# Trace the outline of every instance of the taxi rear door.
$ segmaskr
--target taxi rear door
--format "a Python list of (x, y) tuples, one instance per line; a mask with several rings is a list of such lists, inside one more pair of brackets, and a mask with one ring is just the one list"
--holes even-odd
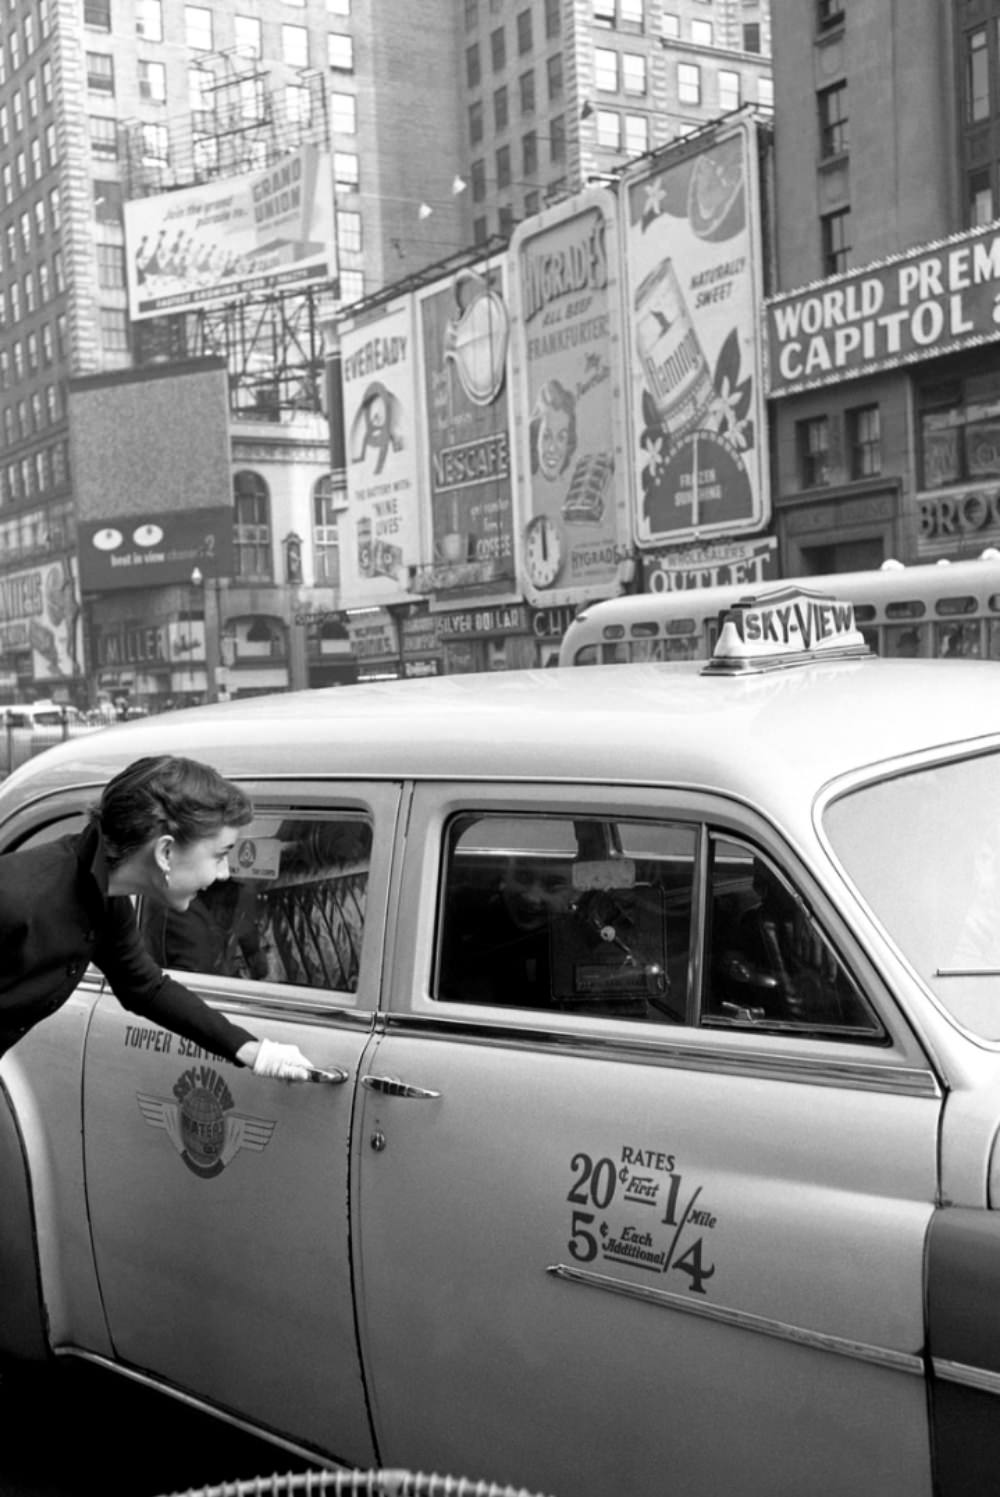
[[(253, 892), (268, 974), (257, 980), (177, 974), (253, 1033), (297, 1046), (335, 1081), (293, 1085), (262, 1079), (124, 1011), (108, 992), (97, 1006), (87, 1040), (84, 1112), (86, 1166), (95, 1259), (111, 1337), (119, 1359), (282, 1437), (352, 1464), (368, 1464), (374, 1458), (355, 1335), (349, 1250), (348, 1165), (353, 1098), (360, 1060), (371, 1035), (381, 970), (389, 864), (399, 801), (397, 785), (356, 783), (277, 794), (272, 786), (250, 787), (257, 810), (244, 861), (263, 875)], [(341, 963), (339, 983), (331, 974), (332, 951)]]
[[(434, 973), (441, 864), (450, 826), (469, 812), (521, 818), (562, 816), (575, 826), (598, 817), (664, 831), (664, 846), (691, 849), (693, 870), (714, 817), (735, 835), (734, 809), (694, 795), (657, 799), (649, 792), (469, 787), (416, 789), (404, 856), (386, 1027), (362, 1079), (354, 1233), (362, 1346), (381, 1462), (591, 1497), (611, 1491), (717, 1496), (722, 1491), (915, 1494), (931, 1490), (923, 1361), (922, 1259), (936, 1189), (937, 1083), (907, 1034), (891, 1028), (877, 1045), (694, 1028), (684, 1024), (436, 999)], [(691, 950), (670, 952), (696, 981), (705, 897), (691, 884)], [(849, 950), (855, 971), (875, 982), (861, 952)], [(745, 813), (753, 838), (771, 836)]]

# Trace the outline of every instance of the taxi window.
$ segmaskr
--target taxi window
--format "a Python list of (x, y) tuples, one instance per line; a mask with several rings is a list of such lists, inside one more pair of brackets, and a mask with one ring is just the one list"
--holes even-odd
[(261, 815), (241, 832), (231, 860), (231, 876), (205, 889), (184, 913), (170, 912), (144, 902), (139, 923), (148, 949), (157, 962), (173, 969), (344, 992), (357, 990), (373, 829), (366, 817), (348, 812), (320, 817)]
[(667, 823), (635, 823), (611, 818), (529, 817), (465, 814), (453, 819), (447, 834), (434, 996), (440, 1001), (474, 1003), (670, 1023), (686, 1022), (696, 839), (695, 829)]
[(700, 1019), (707, 1026), (740, 1027), (809, 1034), (834, 1030), (838, 1037), (880, 1037), (881, 1027), (805, 904), (773, 866), (755, 849), (734, 840), (714, 835), (710, 839), (705, 987)]

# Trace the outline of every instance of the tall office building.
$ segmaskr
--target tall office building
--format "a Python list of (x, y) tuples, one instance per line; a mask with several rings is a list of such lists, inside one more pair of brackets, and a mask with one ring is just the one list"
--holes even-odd
[(520, 0), (464, 0), (464, 56), (462, 72), (465, 148), (474, 240), (508, 234), (518, 220), (534, 215), (551, 199), (608, 174), (624, 162), (690, 132), (708, 120), (748, 102), (771, 106), (769, 0)]
[[(322, 318), (329, 313), (332, 286), (282, 284), (243, 301), (233, 292), (194, 308), (180, 295), (157, 316), (134, 320), (134, 280), (194, 243), (181, 207), (165, 211), (159, 254), (125, 242), (124, 221), (130, 205), (280, 169), (307, 146), (327, 160), (337, 202), (333, 230), (342, 299), (349, 300), (452, 252), (468, 241), (467, 209), (451, 190), (461, 168), (460, 101), (454, 89), (430, 90), (428, 77), (455, 78), (462, 49), (451, 0), (383, 0), (376, 6), (354, 0), (204, 0), (8, 0), (0, 36), (0, 693), (87, 698), (96, 686), (151, 702), (214, 693), (212, 646), (232, 662), (230, 689), (256, 690), (326, 678), (303, 658), (321, 647), (314, 628), (294, 622), (329, 607), (336, 552), (325, 416), (322, 410)], [(159, 470), (129, 469), (128, 493), (115, 492), (117, 441), (107, 456), (105, 493), (83, 501), (74, 468), (87, 457), (86, 433), (74, 428), (74, 408), (95, 410), (88, 379), (142, 382), (144, 370), (180, 369), (207, 356), (222, 361), (229, 392), (231, 484), (201, 501), (233, 512), (230, 572), (210, 574), (215, 599), (189, 599), (176, 586), (82, 596), (78, 524), (104, 513), (159, 514), (178, 502), (167, 490), (172, 463), (158, 443)], [(178, 662), (165, 630), (181, 614), (202, 615), (208, 641)], [(196, 449), (189, 431), (173, 431), (180, 461)], [(229, 212), (224, 191), (216, 190), (214, 214)], [(115, 432), (141, 449), (144, 433)]]
[(783, 567), (789, 572), (843, 571), (895, 558), (906, 563), (973, 556), (1000, 543), (1000, 364), (995, 306), (1000, 286), (1000, 245), (996, 222), (1000, 157), (1000, 5), (994, 0), (909, 0), (904, 7), (869, 0), (773, 0), (776, 138), (775, 255), (778, 294), (769, 313), (774, 500)]

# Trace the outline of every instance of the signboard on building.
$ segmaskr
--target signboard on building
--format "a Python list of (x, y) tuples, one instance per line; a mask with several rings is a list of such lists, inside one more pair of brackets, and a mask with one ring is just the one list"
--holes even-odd
[(133, 321), (186, 310), (222, 299), (229, 300), (272, 285), (297, 286), (330, 279), (336, 274), (333, 190), (329, 153), (308, 145), (263, 169), (235, 177), (218, 177), (194, 187), (127, 201), (124, 207), (129, 315)]
[(715, 542), (674, 548), (656, 553), (647, 553), (643, 558), (643, 592), (677, 592), (717, 586), (740, 585), (754, 586), (777, 577), (777, 541), (774, 536), (751, 539)]
[(769, 517), (759, 323), (761, 296), (757, 130), (752, 115), (746, 113), (654, 155), (622, 174), (626, 315), (630, 345), (630, 459), (635, 499), (635, 537), (640, 547), (761, 529)]
[(225, 508), (151, 512), (143, 515), (112, 515), (96, 521), (80, 522), (78, 527), (81, 587), (86, 593), (131, 588), (143, 588), (180, 583), (192, 584), (192, 574), (197, 567), (206, 586), (216, 578), (231, 575), (233, 563), (233, 511)]
[(413, 585), (440, 598), (511, 593), (515, 584), (509, 379), (508, 366), (510, 327), (504, 262), (496, 259), (463, 269), (417, 293), (427, 477), (430, 508), (431, 553)]
[(749, 113), (656, 154), (623, 174), (624, 244), (627, 278), (626, 316), (630, 338), (630, 456), (635, 482), (635, 541), (644, 546), (763, 528), (770, 512), (765, 481), (766, 439), (760, 356), (760, 220), (756, 124)]
[(772, 297), (766, 305), (770, 395), (781, 396), (865, 375), (1000, 339), (1000, 234), (995, 223), (927, 245), (813, 285)]
[(522, 224), (513, 237), (514, 364), (519, 407), (520, 495), (516, 525), (518, 571), (524, 596), (536, 604), (574, 604), (615, 591), (618, 566), (630, 543), (629, 513), (623, 466), (623, 407), (617, 240), (615, 201), (607, 192), (589, 190)]
[(6, 573), (0, 579), (0, 655), (7, 657), (31, 655), (33, 680), (37, 683), (73, 679), (82, 675), (82, 618), (73, 559), (66, 558)]
[(416, 342), (413, 325), (414, 301), (407, 296), (380, 310), (376, 316), (340, 324), (340, 358), (348, 508), (339, 518), (341, 549), (341, 601), (344, 607), (363, 607), (403, 601), (409, 596), (409, 577), (422, 560), (416, 410)]

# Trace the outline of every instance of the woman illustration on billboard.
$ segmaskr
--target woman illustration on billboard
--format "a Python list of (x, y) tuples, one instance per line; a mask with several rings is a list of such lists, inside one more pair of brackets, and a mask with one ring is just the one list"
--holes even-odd
[(570, 391), (556, 379), (549, 379), (540, 388), (530, 423), (529, 434), (532, 473), (539, 472), (551, 482), (560, 477), (566, 470), (576, 450), (577, 440), (576, 400)]

